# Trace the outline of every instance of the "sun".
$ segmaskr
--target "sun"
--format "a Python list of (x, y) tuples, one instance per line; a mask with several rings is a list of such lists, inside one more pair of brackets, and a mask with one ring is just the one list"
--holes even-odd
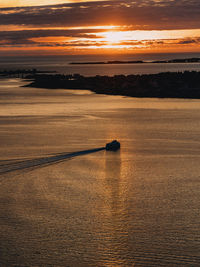
[(108, 43), (109, 44), (116, 44), (121, 42), (125, 40), (126, 40), (126, 36), (124, 32), (116, 31), (107, 31), (109, 32), (105, 32), (103, 35), (103, 37), (104, 41)]

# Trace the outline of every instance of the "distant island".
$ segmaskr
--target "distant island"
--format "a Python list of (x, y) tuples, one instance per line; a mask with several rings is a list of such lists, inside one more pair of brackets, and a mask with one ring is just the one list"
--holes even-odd
[(152, 63), (196, 63), (200, 62), (200, 58), (187, 58), (183, 59), (176, 59), (168, 60), (150, 61), (145, 61), (141, 60), (137, 61), (120, 61), (116, 60), (110, 61), (99, 61), (81, 62), (72, 62), (69, 64), (74, 65), (89, 65), (94, 64), (92, 65), (109, 64), (135, 64)]
[(50, 74), (40, 74), (30, 75), (25, 78), (31, 79), (31, 83), (26, 86), (30, 87), (54, 89), (69, 89), (90, 90), (98, 94), (118, 95), (134, 97), (145, 97), (168, 98), (189, 98), (200, 99), (200, 72), (192, 71), (187, 71), (183, 72), (169, 72), (156, 74), (140, 75), (116, 75), (111, 77), (109, 76), (99, 76), (87, 77), (77, 74), (72, 75)]

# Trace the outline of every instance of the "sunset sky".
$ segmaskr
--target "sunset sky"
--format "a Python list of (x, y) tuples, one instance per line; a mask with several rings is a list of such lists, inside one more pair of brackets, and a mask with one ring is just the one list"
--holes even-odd
[(69, 1), (55, 0), (23, 0), (19, 1), (9, 0), (0, 0), (0, 55), (29, 54), (33, 55), (42, 54), (80, 54), (111, 53), (170, 52), (200, 52), (200, 0), (142, 0), (122, 1), (118, 0), (98, 1), (87, 1), (73, 0)]

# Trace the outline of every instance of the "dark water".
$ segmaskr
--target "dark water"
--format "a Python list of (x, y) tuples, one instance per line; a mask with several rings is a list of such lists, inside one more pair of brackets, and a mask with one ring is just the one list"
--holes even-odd
[(29, 159), (46, 158), (59, 153), (70, 153), (102, 147), (109, 141), (117, 138), (121, 143), (121, 150), (115, 153), (102, 150), (95, 153), (82, 155), (45, 166), (16, 169), (11, 172), (1, 172), (0, 180), (0, 266), (171, 266), (200, 266), (200, 220), (199, 216), (200, 204), (200, 100), (141, 99), (112, 96), (96, 95), (89, 92), (24, 88), (18, 88), (24, 82), (13, 80), (0, 80), (0, 141), (1, 147), (0, 164), (11, 163), (13, 159)]
[(124, 74), (124, 75), (135, 74), (149, 74), (172, 71), (200, 71), (200, 63), (163, 63), (153, 64), (149, 63), (145, 64), (123, 64), (101, 65), (69, 65), (70, 62), (102, 61), (115, 60), (142, 60), (146, 61), (161, 60), (166, 60), (178, 58), (185, 58), (200, 57), (200, 53), (181, 53), (179, 54), (152, 54), (130, 55), (117, 55), (87, 56), (52, 56), (30, 57), (2, 57), (0, 60), (0, 70), (7, 69), (16, 69), (20, 68), (29, 69), (36, 68), (39, 70), (56, 71), (63, 74), (71, 74), (78, 73), (82, 75), (88, 76), (103, 75), (111, 75), (109, 76)]

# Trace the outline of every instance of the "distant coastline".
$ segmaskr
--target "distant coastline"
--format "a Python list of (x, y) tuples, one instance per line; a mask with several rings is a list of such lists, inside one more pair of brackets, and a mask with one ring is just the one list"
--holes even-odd
[(57, 72), (53, 71), (40, 71), (34, 68), (32, 69), (22, 69), (10, 70), (6, 70), (0, 71), (0, 78), (24, 78), (28, 77), (32, 76), (30, 77), (35, 77), (35, 75), (42, 74), (52, 74)]
[(77, 74), (72, 75), (50, 74), (40, 74), (30, 75), (25, 78), (31, 79), (31, 83), (26, 86), (31, 87), (53, 89), (69, 89), (90, 90), (98, 94), (117, 95), (136, 97), (175, 98), (187, 98), (200, 99), (200, 72), (192, 71), (186, 71), (184, 72), (169, 72), (156, 74), (140, 75), (126, 75), (104, 76), (99, 76), (87, 77)]
[(200, 58), (187, 58), (183, 59), (179, 59), (165, 60), (147, 61), (140, 60), (134, 61), (121, 61), (117, 60), (109, 61), (98, 61), (80, 62), (70, 62), (71, 65), (100, 65), (117, 64), (133, 64), (156, 63), (198, 63), (200, 62)]

